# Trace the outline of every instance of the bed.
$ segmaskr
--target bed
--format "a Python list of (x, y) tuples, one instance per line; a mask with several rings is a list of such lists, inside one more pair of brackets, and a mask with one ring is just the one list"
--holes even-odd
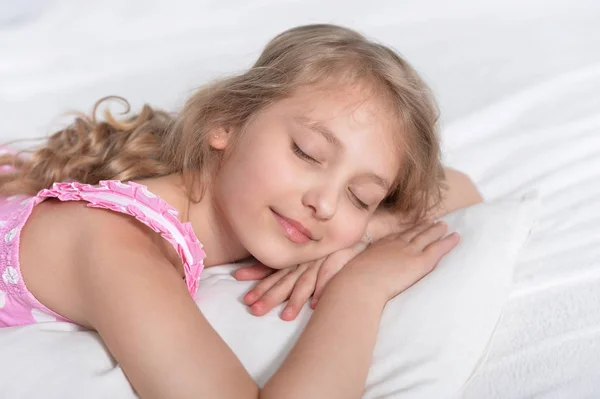
[(65, 121), (56, 117), (68, 110), (88, 110), (97, 98), (116, 93), (129, 99), (135, 109), (145, 102), (171, 109), (179, 107), (192, 89), (204, 81), (246, 68), (271, 36), (296, 24), (327, 22), (349, 25), (397, 49), (419, 69), (438, 95), (441, 112), (445, 163), (470, 175), (488, 201), (517, 195), (536, 187), (541, 199), (540, 217), (527, 244), (519, 254), (512, 290), (486, 356), (462, 392), (463, 399), (600, 398), (600, 175), (600, 3), (596, 0), (511, 0), (481, 3), (473, 0), (350, 1), (284, 0), (172, 1), (108, 0), (101, 2), (66, 0), (0, 1), (0, 137), (1, 141), (39, 137)]

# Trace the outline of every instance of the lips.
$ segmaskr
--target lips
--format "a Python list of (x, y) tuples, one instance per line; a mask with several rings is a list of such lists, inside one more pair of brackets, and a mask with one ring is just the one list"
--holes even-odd
[(287, 238), (293, 242), (299, 244), (303, 244), (314, 240), (312, 233), (299, 222), (293, 219), (288, 218), (272, 210), (273, 213), (278, 223), (282, 229)]

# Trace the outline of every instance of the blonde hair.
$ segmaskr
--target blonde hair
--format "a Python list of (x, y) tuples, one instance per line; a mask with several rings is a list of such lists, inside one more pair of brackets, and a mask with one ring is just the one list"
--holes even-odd
[(196, 91), (178, 114), (168, 114), (145, 105), (139, 114), (118, 121), (109, 111), (105, 111), (103, 120), (97, 119), (98, 107), (110, 97), (98, 100), (90, 116), (79, 114), (71, 125), (51, 135), (40, 148), (35, 149), (30, 156), (4, 155), (0, 157), (0, 165), (13, 165), (16, 170), (0, 173), (0, 194), (33, 194), (57, 181), (73, 180), (94, 185), (101, 180), (117, 179), (125, 181), (177, 173), (194, 173), (201, 188), (207, 186), (224, 154), (211, 148), (207, 138), (212, 129), (224, 127), (240, 132), (253, 115), (272, 103), (292, 95), (297, 88), (328, 82), (335, 84), (353, 84), (366, 83), (390, 104), (405, 148), (406, 154), (395, 185), (381, 206), (401, 212), (416, 222), (441, 201), (444, 174), (440, 159), (440, 144), (437, 129), (438, 110), (431, 91), (413, 68), (390, 48), (368, 40), (359, 33), (343, 27), (323, 24), (296, 27), (279, 34), (269, 42), (254, 65), (244, 73), (214, 82)]

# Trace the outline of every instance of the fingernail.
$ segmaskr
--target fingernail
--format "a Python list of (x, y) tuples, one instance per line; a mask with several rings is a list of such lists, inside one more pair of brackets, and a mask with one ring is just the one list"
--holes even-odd
[(257, 300), (257, 295), (254, 293), (247, 293), (244, 298), (244, 301), (252, 303)]
[(315, 308), (318, 301), (314, 299), (312, 301), (311, 299), (310, 306), (313, 310)]
[(282, 318), (288, 319), (292, 317), (293, 313), (293, 309), (291, 308), (287, 308), (285, 309), (284, 309), (281, 315)]
[(255, 312), (261, 312), (263, 309), (264, 304), (261, 302), (255, 302), (251, 307), (252, 311)]

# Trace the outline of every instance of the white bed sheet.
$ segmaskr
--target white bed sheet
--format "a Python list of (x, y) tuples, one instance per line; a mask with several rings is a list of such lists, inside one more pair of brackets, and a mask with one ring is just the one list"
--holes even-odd
[(600, 1), (594, 0), (543, 0), (480, 2), (474, 0), (347, 1), (287, 0), (167, 1), (131, 0), (80, 1), (70, 0), (0, 0), (0, 137), (2, 141), (43, 135), (61, 123), (55, 116), (69, 109), (89, 109), (95, 100), (107, 94), (120, 94), (130, 99), (134, 107), (146, 102), (172, 109), (181, 104), (191, 89), (208, 79), (247, 67), (270, 36), (293, 25), (314, 22), (331, 22), (349, 25), (397, 48), (423, 73), (438, 95), (442, 109), (443, 137), (447, 163), (472, 175), (487, 199), (515, 196), (535, 186), (540, 190), (542, 205), (541, 218), (518, 261), (514, 288), (485, 360), (463, 392), (464, 399), (497, 398), (594, 398), (600, 395), (600, 162)]

